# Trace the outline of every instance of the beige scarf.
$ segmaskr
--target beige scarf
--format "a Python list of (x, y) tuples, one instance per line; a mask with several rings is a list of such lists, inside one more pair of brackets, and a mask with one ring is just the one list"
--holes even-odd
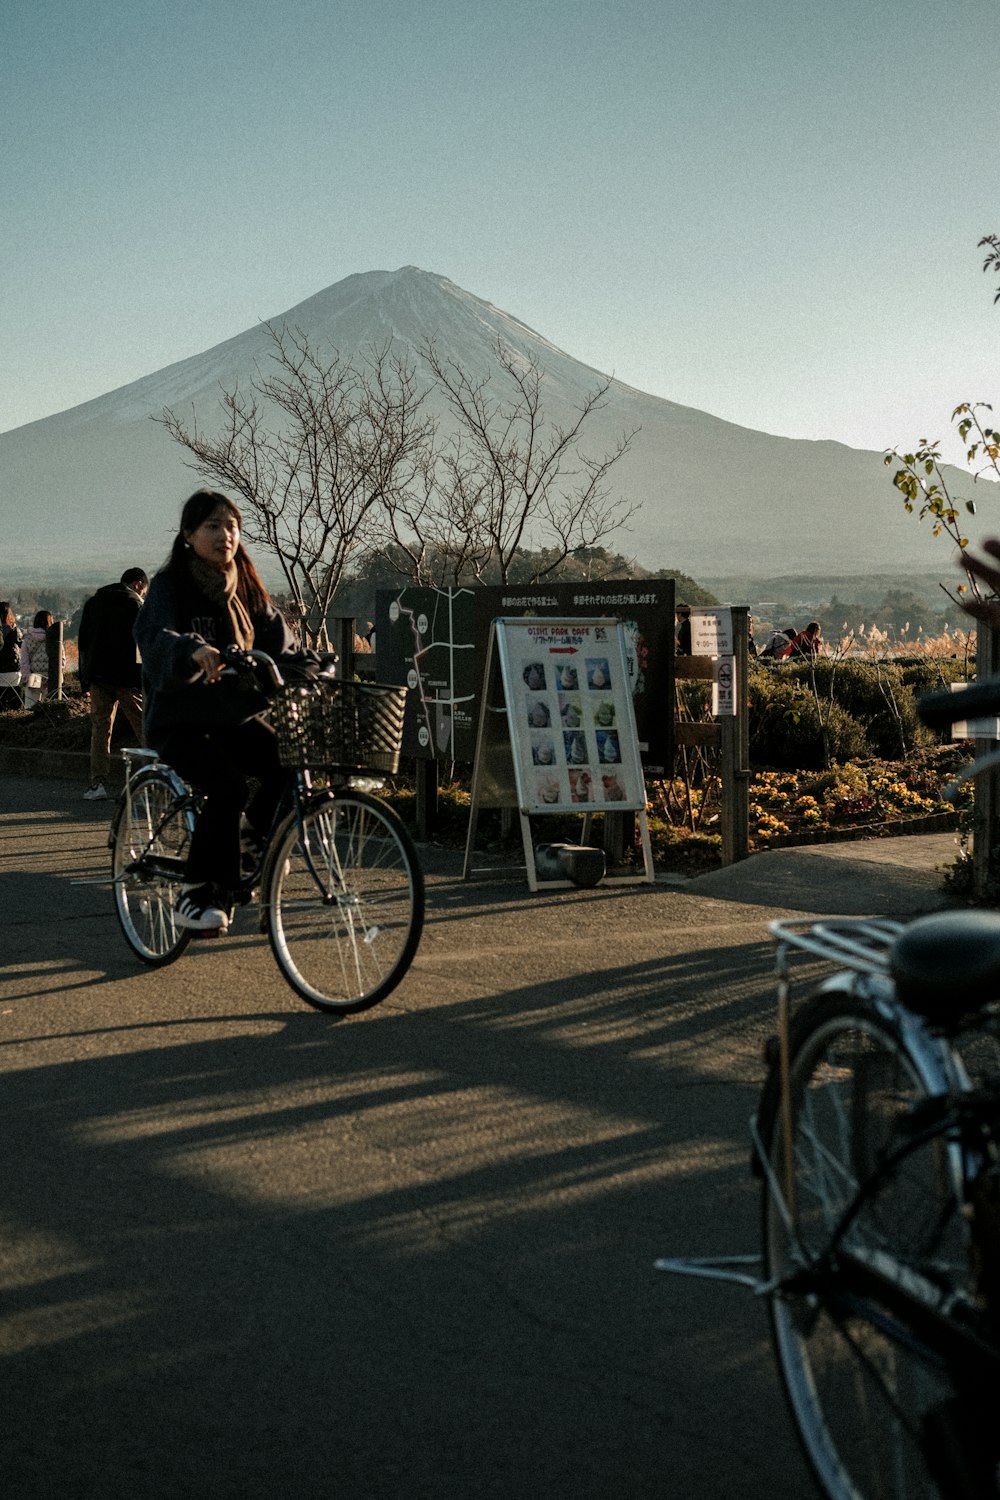
[(211, 566), (196, 555), (190, 555), (189, 560), (192, 579), (200, 590), (215, 604), (224, 605), (228, 614), (234, 644), (245, 650), (252, 649), (254, 638), (254, 628), (247, 609), (237, 593), (239, 578), (238, 569), (234, 561), (223, 571)]

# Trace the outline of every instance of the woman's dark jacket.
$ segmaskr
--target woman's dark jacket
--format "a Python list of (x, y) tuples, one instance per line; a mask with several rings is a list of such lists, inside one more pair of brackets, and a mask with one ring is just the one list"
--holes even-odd
[(22, 638), (20, 630), (15, 627), (3, 625), (0, 629), (0, 673), (20, 673), (20, 649)]
[[(227, 674), (211, 684), (192, 662), (193, 653), (206, 643), (220, 650), (233, 643), (233, 631), (226, 605), (212, 601), (190, 580), (166, 571), (155, 574), (133, 630), (142, 657), (144, 736), (150, 748), (160, 749), (170, 732), (182, 726), (205, 726), (243, 723), (266, 708), (267, 698), (243, 675)], [(253, 646), (279, 661), (302, 661), (285, 620), (271, 605), (251, 615), (254, 631)]]
[(120, 582), (103, 586), (85, 602), (80, 620), (78, 636), (80, 686), (86, 691), (95, 683), (138, 692), (141, 676), (133, 632), (134, 625), (142, 607), (142, 597), (128, 586)]

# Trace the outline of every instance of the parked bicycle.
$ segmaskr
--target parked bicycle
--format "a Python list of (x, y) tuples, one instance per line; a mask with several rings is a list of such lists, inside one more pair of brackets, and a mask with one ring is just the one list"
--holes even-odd
[[(398, 767), (406, 689), (321, 677), (310, 682), (286, 683), (272, 659), (263, 652), (227, 649), (228, 669), (264, 673), (272, 688), (271, 717), (288, 780), (261, 859), (228, 897), (233, 909), (259, 898), (259, 924), (288, 983), (310, 1006), (341, 1014), (365, 1010), (385, 998), (403, 978), (418, 947), (424, 916), (424, 880), (411, 838), (397, 815), (372, 792)], [(151, 750), (127, 748), (127, 782), (113, 816), (109, 839), (116, 913), (127, 942), (143, 964), (161, 966), (179, 959), (194, 934), (175, 921), (175, 906), (201, 798)]]
[[(659, 1269), (726, 1280), (750, 1287), (768, 1303), (773, 1348), (794, 1422), (814, 1475), (831, 1500), (984, 1500), (1000, 1491), (1000, 1133), (1000, 915), (969, 910), (938, 913), (907, 924), (881, 920), (779, 921), (769, 927), (777, 943), (778, 1033), (768, 1049), (768, 1071), (751, 1128), (754, 1170), (762, 1181), (761, 1249), (759, 1255), (656, 1262)], [(951, 695), (936, 695), (921, 707), (927, 719), (959, 712)], [(792, 986), (807, 964), (807, 996), (793, 1006)], [(1000, 701), (1000, 684), (993, 684), (992, 712)]]

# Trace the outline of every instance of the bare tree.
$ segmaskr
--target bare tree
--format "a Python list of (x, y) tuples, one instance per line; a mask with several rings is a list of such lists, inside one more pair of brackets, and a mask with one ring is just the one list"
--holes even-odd
[(498, 339), (489, 373), (475, 377), (429, 342), (421, 352), (447, 402), (455, 430), (449, 441), (437, 452), (419, 493), (411, 490), (393, 514), (393, 540), (412, 563), (417, 581), (458, 582), (460, 577), (481, 580), (488, 569), (506, 583), (515, 560), (534, 548), (538, 563), (532, 582), (557, 570), (572, 552), (597, 545), (630, 518), (639, 506), (612, 495), (606, 483), (608, 473), (628, 449), (636, 431), (622, 432), (611, 450), (596, 458), (582, 453), (580, 443), (588, 419), (603, 405), (611, 380), (604, 380), (584, 396), (568, 426), (551, 425), (544, 412), (543, 369), (533, 358), (523, 358)]
[(336, 350), (325, 360), (302, 331), (268, 325), (276, 371), (253, 381), (250, 391), (222, 391), (221, 403), (226, 425), (218, 436), (207, 436), (167, 408), (157, 420), (195, 456), (191, 468), (241, 499), (250, 540), (266, 545), (277, 557), (308, 642), (328, 645), (326, 619), (337, 588), (352, 557), (384, 539), (388, 518), (407, 506), (411, 489), (419, 494), (432, 461), (434, 425), (423, 409), (426, 393), (418, 391), (413, 366), (393, 352), (390, 341), (372, 349), (359, 366), (346, 363)]
[(532, 562), (532, 582), (556, 572), (571, 554), (596, 546), (633, 514), (637, 506), (612, 496), (605, 480), (635, 435), (624, 431), (610, 451), (597, 458), (583, 454), (579, 444), (587, 421), (602, 405), (611, 382), (605, 379), (583, 398), (569, 426), (555, 426), (545, 418), (542, 368), (498, 342), (491, 372), (476, 378), (429, 345), (422, 353), (452, 415), (452, 436), (439, 445), (436, 424), (426, 407), (430, 386), (419, 387), (413, 365), (396, 353), (391, 339), (370, 351), (359, 365), (321, 356), (304, 332), (267, 324), (276, 370), (221, 395), (222, 431), (208, 436), (168, 407), (157, 420), (193, 455), (192, 468), (242, 500), (249, 539), (267, 547), (278, 559), (307, 641), (326, 645), (326, 619), (337, 589), (352, 563), (364, 555), (381, 555), (407, 580), (440, 585), (493, 578), (505, 583), (527, 556)]

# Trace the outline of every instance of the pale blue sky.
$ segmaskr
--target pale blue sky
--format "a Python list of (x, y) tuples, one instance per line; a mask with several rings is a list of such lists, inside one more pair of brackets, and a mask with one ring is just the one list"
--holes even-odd
[(995, 186), (1000, 93), (994, 0), (615, 0), (408, 0), (0, 0), (0, 85), (6, 129), (0, 168), (0, 431), (60, 411), (212, 346), (355, 272), (414, 264), (447, 277), (526, 321), (572, 354), (641, 388), (760, 430), (875, 447), (943, 434), (958, 399), (1000, 397), (996, 352), (1000, 321), (975, 243), (1000, 227)]

